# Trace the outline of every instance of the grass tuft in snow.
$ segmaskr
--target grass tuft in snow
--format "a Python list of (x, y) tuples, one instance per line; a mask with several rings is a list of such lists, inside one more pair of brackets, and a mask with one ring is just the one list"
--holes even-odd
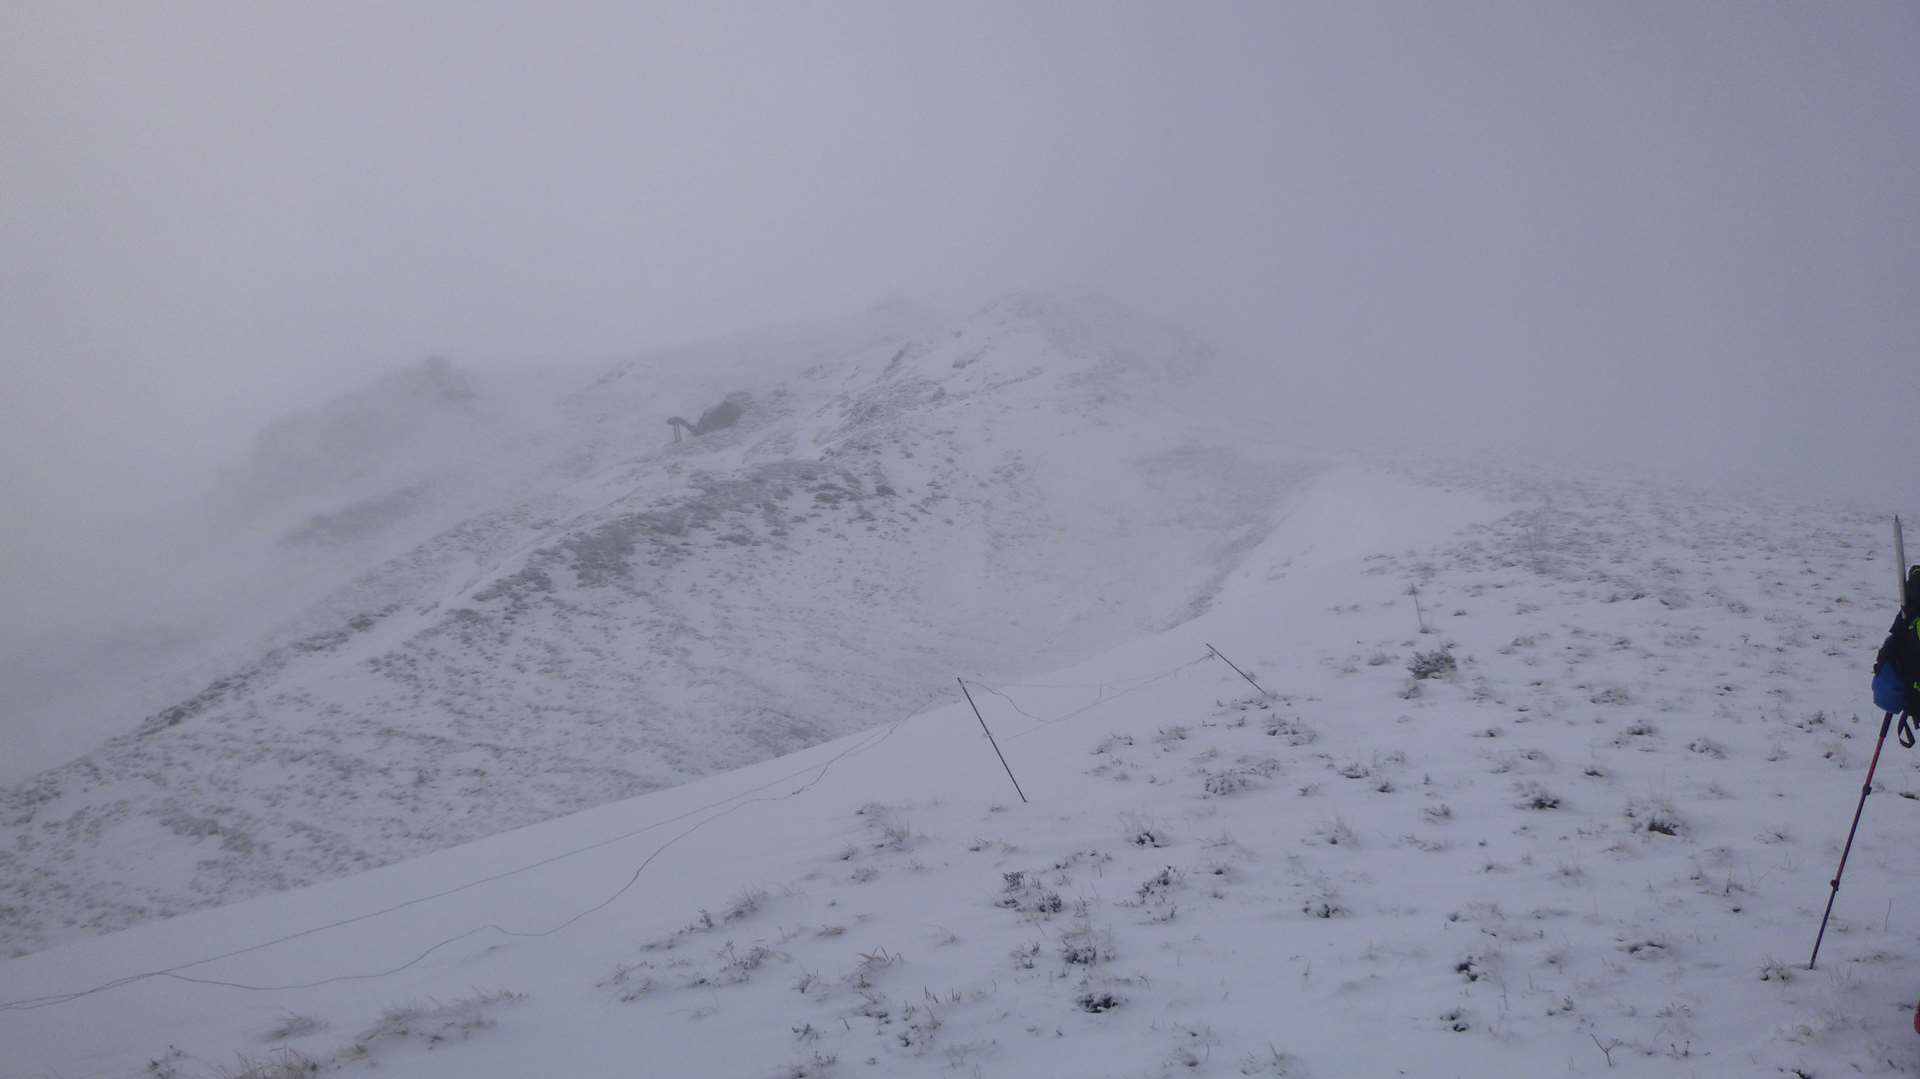
[(239, 1055), (235, 1065), (222, 1067), (215, 1072), (216, 1079), (294, 1079), (319, 1073), (322, 1068), (321, 1062), (288, 1048), (280, 1048), (263, 1057), (250, 1057), (244, 1054)]
[(744, 888), (732, 898), (724, 909), (722, 919), (727, 922), (735, 922), (743, 920), (759, 912), (769, 896), (768, 890), (757, 887)]
[(1328, 920), (1344, 917), (1350, 913), (1337, 886), (1326, 876), (1314, 875), (1309, 878), (1301, 908), (1303, 913), (1312, 918)]
[(1136, 890), (1136, 895), (1141, 902), (1148, 902), (1159, 896), (1164, 896), (1181, 885), (1184, 880), (1184, 873), (1168, 865), (1142, 883)]
[(1115, 953), (1111, 934), (1082, 922), (1062, 934), (1060, 952), (1062, 960), (1069, 965), (1093, 966), (1111, 959)]
[(375, 1023), (364, 1031), (356, 1041), (363, 1050), (380, 1041), (395, 1040), (419, 1040), (431, 1047), (455, 1040), (464, 1040), (479, 1031), (492, 1028), (497, 1023), (489, 1013), (496, 1007), (526, 999), (523, 994), (507, 991), (480, 993), (444, 1004), (411, 1003), (386, 1009)]
[(1342, 817), (1336, 816), (1320, 823), (1312, 832), (1313, 841), (1330, 846), (1357, 847), (1361, 844), (1357, 834)]
[(1537, 782), (1528, 782), (1519, 786), (1519, 805), (1530, 810), (1550, 810), (1560, 808), (1563, 802), (1559, 795)]
[(298, 1014), (288, 1011), (262, 1035), (262, 1040), (270, 1042), (282, 1041), (305, 1036), (327, 1029), (327, 1024), (310, 1016)]
[(1725, 760), (1729, 754), (1727, 747), (1719, 742), (1707, 737), (1699, 737), (1688, 743), (1687, 749), (1691, 752), (1715, 759)]
[(825, 1079), (833, 1075), (838, 1061), (836, 1055), (816, 1051), (811, 1053), (803, 1060), (794, 1062), (781, 1070), (775, 1079)]
[(1204, 792), (1209, 797), (1225, 797), (1246, 790), (1253, 785), (1254, 773), (1239, 768), (1220, 771), (1207, 773), (1203, 785)]
[(622, 963), (606, 978), (595, 984), (602, 988), (618, 988), (620, 992), (619, 999), (624, 1003), (632, 1003), (653, 992), (658, 986), (652, 975), (635, 976), (636, 972), (652, 969), (652, 963)]
[(1157, 848), (1167, 847), (1171, 842), (1171, 834), (1164, 824), (1153, 818), (1137, 813), (1127, 813), (1122, 815), (1122, 825), (1128, 842), (1135, 846)]
[(1275, 717), (1270, 719), (1265, 728), (1265, 735), (1283, 739), (1290, 747), (1302, 747), (1315, 742), (1319, 737), (1318, 731), (1297, 719)]
[(1033, 970), (1042, 951), (1042, 945), (1037, 941), (1026, 941), (1015, 947), (1010, 954), (1017, 967), (1026, 970)]
[(855, 812), (864, 818), (874, 837), (876, 846), (882, 849), (902, 850), (911, 844), (914, 834), (907, 820), (897, 809), (870, 801)]
[(1676, 837), (1684, 835), (1688, 832), (1688, 825), (1670, 799), (1662, 797), (1629, 799), (1624, 814), (1636, 830), (1644, 833)]
[(901, 956), (882, 947), (871, 952), (859, 953), (859, 961), (846, 977), (847, 984), (854, 989), (863, 991), (870, 989), (875, 978), (901, 961)]
[(1304, 1064), (1298, 1056), (1279, 1050), (1269, 1042), (1265, 1052), (1249, 1053), (1240, 1063), (1238, 1070), (1242, 1076), (1261, 1076), (1273, 1079), (1303, 1079), (1307, 1074)]
[(170, 1045), (165, 1053), (148, 1060), (145, 1070), (147, 1074), (158, 1079), (181, 1079), (181, 1063), (188, 1059), (186, 1054), (176, 1046)]
[(1003, 909), (1016, 910), (1032, 918), (1049, 918), (1063, 911), (1065, 904), (1059, 892), (1042, 886), (1034, 874), (1026, 871), (1009, 871), (1002, 874), (1003, 888), (995, 903)]
[(1457, 671), (1457, 662), (1448, 645), (1426, 652), (1416, 652), (1408, 665), (1409, 672), (1415, 680), (1421, 680), (1448, 677)]
[(1090, 989), (1084, 991), (1076, 997), (1076, 1004), (1083, 1010), (1093, 1014), (1099, 1014), (1118, 1008), (1124, 1003), (1124, 999), (1110, 990)]
[(765, 945), (756, 943), (743, 953), (736, 950), (733, 942), (729, 942), (720, 949), (719, 957), (722, 963), (719, 980), (726, 984), (745, 984), (768, 960), (775, 959), (786, 962), (788, 956)]

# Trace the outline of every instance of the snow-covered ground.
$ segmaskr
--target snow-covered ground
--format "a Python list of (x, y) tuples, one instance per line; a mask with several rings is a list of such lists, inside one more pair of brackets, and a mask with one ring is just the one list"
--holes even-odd
[[(241, 566), (212, 601), (237, 610), (214, 642), (181, 634), (183, 663), (160, 671), (172, 692), (118, 718), (114, 736), (69, 762), (0, 787), (0, 953), (12, 953), (324, 880), (773, 757), (870, 727), (945, 695), (956, 669), (1011, 674), (1050, 670), (1187, 619), (1207, 604), (1317, 465), (1260, 429), (1238, 428), (1211, 414), (1208, 351), (1181, 333), (1099, 303), (1014, 297), (957, 321), (892, 308), (822, 331), (795, 331), (642, 357), (581, 379), (505, 384), (426, 364), (270, 429), (221, 511), (232, 533), (220, 553)], [(665, 421), (740, 393), (746, 409), (736, 425), (676, 444)], [(97, 727), (100, 716), (9, 716), (10, 725)], [(108, 679), (122, 664), (99, 655), (85, 669)]]
[[(310, 1069), (424, 1076), (1425, 1076), (1902, 1074), (1920, 1069), (1910, 1016), (1920, 985), (1920, 923), (1908, 903), (1920, 866), (1907, 832), (1920, 790), (1914, 756), (1890, 743), (1816, 972), (1804, 966), (1876, 732), (1864, 674), (1887, 621), (1894, 578), (1881, 518), (1842, 509), (1708, 495), (1623, 479), (1488, 468), (1341, 468), (1291, 491), (1274, 526), (1242, 549), (1192, 617), (1040, 676), (1006, 679), (962, 653), (955, 660), (1028, 800), (1022, 802), (955, 685), (947, 703), (783, 757), (333, 881), (68, 944), (0, 965), (0, 1074), (11, 1077), (295, 1075)], [(1273, 694), (1262, 695), (1208, 650), (1211, 644)]]

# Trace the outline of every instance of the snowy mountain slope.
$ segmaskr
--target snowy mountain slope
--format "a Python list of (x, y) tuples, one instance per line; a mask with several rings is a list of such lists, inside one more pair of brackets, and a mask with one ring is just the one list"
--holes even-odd
[[(624, 365), (551, 406), (557, 421), (498, 426), (493, 450), (463, 426), (459, 445), (491, 466), (440, 473), (371, 453), (352, 467), (316, 472), (277, 439), (271, 476), (308, 477), (258, 511), (257, 525), (288, 545), (380, 554), (382, 562), (261, 636), (254, 652), (91, 754), (0, 792), (0, 937), (14, 950), (325, 879), (794, 750), (902, 713), (941, 691), (956, 671), (1042, 670), (1191, 616), (1268, 526), (1274, 511), (1312, 469), (1298, 457), (1207, 424), (1205, 350), (1184, 337), (1109, 308), (1017, 298), (952, 327), (904, 338), (883, 326), (717, 362), (691, 377), (659, 359)], [(663, 386), (747, 401), (737, 425), (678, 444), (664, 441)], [(387, 439), (412, 437), (384, 411), (369, 418), (357, 398), (299, 428)], [(435, 397), (461, 416), (491, 408), (478, 392)]]
[[(787, 326), (713, 342), (665, 347), (615, 363), (557, 365), (529, 371), (450, 369), (454, 394), (443, 393), (426, 363), (407, 368), (263, 431), (252, 457), (233, 469), (197, 510), (194, 527), (179, 535), (146, 525), (125, 539), (152, 557), (128, 559), (126, 572), (100, 589), (119, 598), (101, 630), (72, 640), (40, 631), (17, 642), (32, 652), (0, 655), (0, 705), (33, 735), (0, 761), (0, 782), (13, 782), (76, 757), (151, 715), (252, 664), (265, 650), (336, 628), (357, 610), (330, 610), (321, 602), (384, 563), (413, 564), (411, 575), (388, 571), (382, 583), (430, 603), (445, 584), (433, 571), (468, 574), (485, 554), (434, 542), (441, 534), (460, 529), (470, 547), (515, 530), (515, 517), (536, 519), (573, 510), (564, 489), (599, 470), (648, 459), (670, 441), (667, 416), (692, 412), (760, 376), (776, 383), (809, 364), (838, 359), (881, 341), (901, 342), (964, 323), (900, 303), (831, 324)], [(348, 453), (349, 468), (325, 456), (343, 444), (377, 451)]]
[[(124, 539), (143, 551), (91, 590), (117, 597), (111, 610), (88, 612), (106, 631), (85, 632), (42, 626), (12, 642), (0, 658), (0, 698), (14, 734), (28, 733), (0, 762), (0, 783), (16, 782), (73, 759), (215, 682), (253, 666), (263, 653), (333, 631), (364, 610), (366, 590), (423, 604), (436, 601), (483, 565), (530, 541), (527, 525), (576, 511), (566, 489), (602, 469), (651, 460), (668, 440), (667, 418), (762, 377), (777, 381), (812, 363), (835, 360), (884, 341), (904, 342), (945, 323), (933, 313), (896, 303), (836, 324), (786, 327), (720, 341), (664, 348), (615, 364), (479, 372), (417, 364), (266, 429), (252, 454), (200, 505), (191, 529), (144, 526)], [(68, 594), (61, 609), (85, 609), (90, 596)]]
[[(1907, 893), (1920, 865), (1904, 835), (1907, 799), (1872, 799), (1818, 973), (1802, 967), (1877, 725), (1861, 712), (1865, 666), (1884, 626), (1891, 576), (1878, 516), (1713, 498), (1606, 478), (1447, 471), (1444, 489), (1347, 468), (1316, 481), (1198, 618), (1046, 677), (973, 686), (1031, 803), (1022, 805), (962, 702), (793, 755), (329, 883), (0, 963), (0, 998), (15, 1003), (363, 918), (204, 964), (67, 1001), (0, 1008), (0, 1072), (10, 1076), (206, 1075), (248, 1056), (266, 1064), (416, 1075), (1169, 1075), (1414, 1076), (1907, 1074), (1920, 1068), (1909, 1020), (1920, 977)], [(1880, 774), (1885, 792), (1920, 791), (1914, 757), (1890, 746)], [(1211, 641), (1278, 695), (1266, 700), (1205, 650)], [(1408, 668), (1440, 650), (1455, 670), (1418, 680)], [(267, 991), (213, 984), (290, 985), (397, 969), (383, 976)]]

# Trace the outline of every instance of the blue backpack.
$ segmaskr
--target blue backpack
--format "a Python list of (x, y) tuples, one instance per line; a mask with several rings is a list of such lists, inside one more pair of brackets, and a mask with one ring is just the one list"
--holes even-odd
[(1900, 675), (1896, 672), (1891, 663), (1883, 663), (1880, 670), (1875, 674), (1872, 685), (1875, 705), (1884, 712), (1893, 713), (1902, 713), (1905, 708), (1905, 690)]

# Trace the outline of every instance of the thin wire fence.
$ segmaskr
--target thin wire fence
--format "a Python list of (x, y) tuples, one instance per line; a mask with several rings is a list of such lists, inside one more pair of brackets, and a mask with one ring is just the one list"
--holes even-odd
[[(0, 1012), (23, 1012), (58, 1006), (148, 980), (162, 980), (256, 992), (275, 992), (310, 989), (339, 983), (387, 978), (416, 966), (444, 948), (489, 931), (508, 938), (529, 939), (555, 935), (613, 904), (638, 884), (646, 870), (666, 851), (714, 822), (753, 805), (787, 800), (816, 788), (839, 762), (874, 750), (924, 708), (875, 731), (819, 765), (798, 768), (759, 785), (663, 819), (510, 869), (374, 910), (180, 964), (134, 973), (75, 991), (0, 1001)], [(368, 921), (534, 871), (696, 817), (701, 818), (656, 847), (634, 869), (627, 880), (606, 897), (544, 929), (513, 929), (491, 921), (443, 938), (404, 962), (382, 969), (279, 984), (259, 984), (187, 974), (192, 969), (254, 953), (314, 935)], [(1220, 657), (1211, 648), (1207, 654), (1156, 673), (1125, 681), (1089, 683), (1018, 683), (990, 684), (978, 679), (961, 679), (962, 683), (1001, 699), (1033, 725), (1006, 738), (1010, 742), (1077, 717)], [(1004, 690), (1011, 688), (1096, 690), (1095, 700), (1058, 715), (1043, 717), (1030, 712)], [(761, 793), (811, 773), (811, 778), (783, 794)]]
[[(313, 988), (343, 982), (384, 978), (411, 968), (445, 947), (488, 930), (516, 939), (552, 936), (613, 903), (636, 884), (648, 866), (665, 851), (702, 828), (749, 805), (789, 799), (816, 787), (837, 763), (880, 746), (906, 721), (905, 717), (859, 741), (822, 764), (794, 770), (758, 786), (630, 831), (450, 888), (372, 911), (185, 963), (129, 975), (77, 991), (0, 1002), (0, 1011), (28, 1011), (59, 1005), (146, 980), (160, 979), (254, 991), (282, 991)], [(186, 970), (260, 951), (319, 933), (359, 923), (525, 873), (715, 810), (720, 809), (672, 837), (649, 854), (614, 893), (551, 927), (539, 930), (515, 930), (490, 922), (440, 940), (408, 961), (382, 970), (274, 985), (260, 985), (187, 975)], [(779, 795), (759, 794), (810, 772), (814, 776), (795, 789)]]
[(1066, 684), (1042, 686), (1038, 688), (1091, 688), (1096, 690), (1096, 697), (1087, 704), (1053, 716), (1039, 716), (1028, 710), (1004, 690), (1011, 688), (1036, 688), (1036, 684), (1006, 683), (997, 685), (967, 678), (966, 684), (1002, 700), (1019, 715), (1032, 721), (1032, 725), (1005, 738), (1009, 742), (1018, 740), (1050, 726), (1076, 718), (1121, 698), (1131, 695), (1194, 667), (1204, 664), (1217, 658), (1215, 653), (1210, 653), (1154, 674), (1121, 682), (1092, 683), (1080, 687)]

